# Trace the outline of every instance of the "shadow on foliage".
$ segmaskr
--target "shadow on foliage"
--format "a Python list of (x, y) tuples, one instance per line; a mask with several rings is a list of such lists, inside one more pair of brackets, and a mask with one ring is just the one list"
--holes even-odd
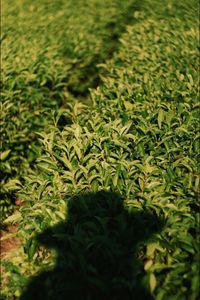
[(143, 262), (139, 259), (138, 251), (142, 257), (142, 249), (145, 241), (162, 228), (161, 222), (151, 213), (137, 210), (130, 212), (125, 207), (122, 198), (117, 194), (110, 192), (100, 191), (102, 192), (84, 194), (73, 197), (68, 204), (67, 220), (46, 230), (37, 237), (38, 242), (48, 248), (57, 250), (57, 261), (53, 270), (45, 271), (40, 274), (31, 280), (26, 290), (20, 300), (62, 300), (105, 300), (152, 299), (150, 294), (143, 285), (144, 273)]
[[(98, 65), (106, 62), (106, 60), (111, 59), (118, 50), (121, 44), (120, 38), (126, 30), (126, 27), (137, 22), (137, 20), (134, 16), (134, 12), (142, 9), (142, 5), (143, 1), (139, 0), (134, 0), (122, 11), (113, 19), (109, 22), (104, 25), (101, 29), (107, 33), (102, 37), (96, 37), (98, 38), (102, 38), (103, 46), (99, 52), (95, 54), (89, 62), (82, 69), (83, 60), (77, 64), (75, 64), (73, 69), (77, 72), (78, 79), (73, 83), (69, 83), (68, 90), (74, 97), (78, 97), (83, 100), (89, 96), (91, 88), (96, 88), (102, 83), (101, 76), (106, 76), (106, 72), (105, 69), (101, 69)], [(68, 52), (63, 50), (63, 57)]]

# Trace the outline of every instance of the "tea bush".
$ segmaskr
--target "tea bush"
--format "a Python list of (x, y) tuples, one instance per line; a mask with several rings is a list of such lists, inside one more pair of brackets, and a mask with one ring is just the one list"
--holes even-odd
[[(150, 212), (164, 220), (165, 227), (142, 245), (138, 256), (143, 266), (143, 283), (154, 299), (198, 299), (199, 285), (199, 205), (197, 200), (199, 185), (199, 163), (198, 159), (199, 143), (198, 63), (198, 50), (196, 1), (185, 1), (181, 4), (174, 1), (144, 1), (140, 10), (133, 10), (133, 24), (127, 25), (126, 31), (120, 38), (120, 46), (111, 59), (102, 58), (101, 71), (101, 85), (95, 89), (91, 89), (91, 105), (82, 107), (80, 103), (66, 111), (72, 124), (63, 123), (59, 128), (59, 121), (66, 112), (64, 110), (56, 114), (47, 131), (40, 134), (40, 141), (43, 146), (34, 168), (25, 178), (26, 184), (20, 191), (20, 196), (27, 204), (5, 221), (19, 223), (19, 235), (22, 240), (22, 247), (15, 252), (9, 263), (3, 262), (11, 282), (2, 290), (5, 296), (19, 296), (26, 283), (26, 279), (42, 270), (50, 270), (55, 264), (56, 254), (38, 246), (36, 234), (66, 219), (67, 204), (73, 196), (86, 192), (109, 191), (120, 194), (125, 201), (125, 206), (128, 211)], [(66, 87), (72, 92), (79, 81), (75, 73), (80, 71), (79, 66), (72, 75), (76, 77), (72, 86), (67, 80)], [(85, 28), (91, 27), (86, 21)], [(80, 90), (74, 93), (80, 96)], [(82, 49), (88, 49), (85, 44)], [(77, 23), (83, 25), (79, 19)], [(6, 102), (9, 108), (10, 102)], [(71, 32), (75, 32), (74, 27)]]
[(102, 3), (98, 0), (91, 0), (86, 3), (76, 1), (77, 8), (72, 1), (59, 1), (50, 4), (46, 0), (35, 2), (21, 0), (2, 3), (2, 62), (1, 67), (2, 103), (1, 124), (2, 149), (1, 176), (2, 180), (1, 191), (1, 202), (4, 210), (12, 209), (12, 205), (17, 198), (16, 193), (20, 184), (23, 184), (23, 178), (29, 166), (33, 165), (35, 158), (40, 155), (40, 146), (36, 132), (46, 130), (52, 123), (52, 111), (65, 108), (65, 115), (59, 125), (71, 123), (67, 109), (69, 104), (77, 101), (75, 97), (79, 94), (79, 100), (87, 102), (89, 87), (96, 86), (99, 80), (97, 69), (97, 64), (105, 60), (114, 50), (114, 41), (124, 29), (126, 20), (132, 1), (109, 1)]

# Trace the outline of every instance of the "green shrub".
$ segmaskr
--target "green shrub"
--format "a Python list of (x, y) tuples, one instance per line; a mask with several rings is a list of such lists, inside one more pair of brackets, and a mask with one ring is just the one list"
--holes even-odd
[[(59, 1), (51, 4), (44, 0), (37, 2), (23, 1), (11, 1), (3, 3), (2, 24), (2, 52), (1, 77), (2, 91), (1, 95), (2, 101), (2, 127), (1, 131), (2, 143), (2, 153), (4, 157), (9, 150), (9, 156), (1, 162), (1, 174), (2, 178), (1, 193), (1, 201), (4, 216), (6, 210), (11, 210), (16, 198), (16, 183), (23, 183), (23, 177), (29, 168), (33, 166), (34, 161), (40, 154), (40, 146), (37, 133), (47, 129), (52, 123), (52, 111), (62, 110), (67, 108), (69, 104), (77, 102), (76, 95), (82, 101), (88, 102), (88, 88), (96, 85), (100, 79), (97, 69), (97, 64), (103, 61), (112, 53), (114, 45), (113, 39), (120, 35), (125, 26), (124, 22), (132, 1), (118, 1), (114, 4), (111, 0), (104, 3), (98, 0), (91, 0), (86, 3), (77, 0), (75, 6), (73, 1)], [(67, 110), (60, 120), (59, 127), (71, 122)]]
[(55, 264), (55, 253), (39, 248), (35, 236), (47, 228), (65, 220), (65, 211), (71, 198), (84, 192), (95, 193), (102, 190), (120, 194), (125, 201), (127, 210), (149, 211), (165, 221), (165, 227), (142, 245), (137, 257), (142, 262), (144, 285), (155, 299), (189, 299), (194, 300), (198, 298), (198, 244), (199, 206), (197, 200), (199, 180), (198, 153), (199, 141), (198, 123), (199, 109), (197, 94), (198, 79), (197, 66), (197, 37), (196, 16), (192, 2), (186, 1), (180, 4), (173, 1), (160, 1), (153, 11), (154, 2), (145, 1), (143, 5), (144, 10), (134, 12), (134, 24), (127, 26), (127, 30), (120, 39), (121, 44), (118, 51), (113, 57), (102, 64), (101, 68), (105, 70), (101, 85), (91, 92), (92, 107), (84, 107), (80, 114), (79, 105), (67, 112), (73, 124), (63, 124), (61, 129), (57, 126), (62, 115), (55, 115), (55, 122), (50, 131), (41, 133), (42, 153), (38, 158), (36, 167), (26, 178), (26, 184), (21, 194), (27, 205), (5, 222), (20, 222), (19, 233), (24, 246), (16, 252), (11, 265), (7, 266), (7, 275), (12, 277), (14, 265), (17, 269), (12, 284), (4, 288), (3, 295), (13, 295), (14, 289), (18, 294), (24, 286), (24, 279), (43, 270), (50, 270)]

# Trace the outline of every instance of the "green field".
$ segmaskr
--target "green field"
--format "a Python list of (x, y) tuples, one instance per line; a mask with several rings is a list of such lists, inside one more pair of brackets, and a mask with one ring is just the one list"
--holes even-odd
[[(16, 299), (25, 300), (37, 299), (54, 300), (123, 300), (141, 299), (172, 300), (197, 300), (199, 296), (200, 256), (199, 249), (199, 143), (200, 132), (199, 119), (199, 59), (198, 2), (194, 0), (177, 1), (173, 0), (106, 0), (62, 0), (50, 1), (10, 0), (2, 3), (1, 68), (1, 197), (1, 228), (17, 224), (21, 246), (8, 253), (2, 261), (2, 300)], [(15, 204), (20, 201), (24, 203), (20, 207)]]

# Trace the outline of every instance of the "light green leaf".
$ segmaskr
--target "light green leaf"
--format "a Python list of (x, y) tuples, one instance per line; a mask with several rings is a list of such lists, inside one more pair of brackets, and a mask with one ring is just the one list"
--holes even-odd
[(9, 155), (11, 151), (12, 150), (7, 150), (3, 152), (1, 152), (0, 157), (1, 162), (2, 161), (6, 160), (6, 159)]
[(151, 272), (149, 281), (151, 293), (155, 290), (156, 284), (156, 278), (154, 274), (152, 273)]
[(3, 224), (12, 224), (20, 222), (20, 221), (22, 218), (21, 214), (20, 212), (16, 210), (15, 212), (3, 221)]
[(164, 110), (163, 109), (159, 109), (158, 114), (158, 125), (161, 130), (162, 123), (164, 119)]
[(126, 110), (132, 110), (134, 108), (134, 104), (133, 104), (128, 101), (124, 101), (123, 103), (125, 107)]

